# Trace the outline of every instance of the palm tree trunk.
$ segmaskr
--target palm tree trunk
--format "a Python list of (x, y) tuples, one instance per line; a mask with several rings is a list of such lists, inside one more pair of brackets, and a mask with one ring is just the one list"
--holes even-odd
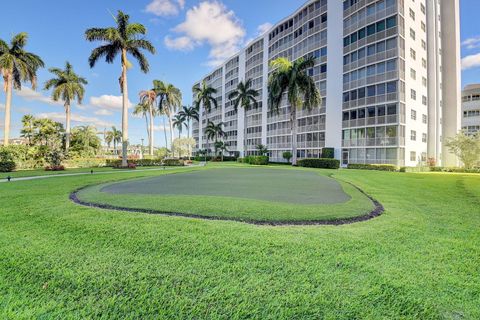
[(122, 102), (122, 167), (128, 167), (128, 100), (127, 71), (127, 54), (125, 48), (122, 51), (122, 93), (123, 97)]
[(244, 108), (244, 157), (248, 156), (247, 155), (248, 143), (247, 134), (248, 136), (248, 130), (247, 123), (248, 121), (247, 110), (248, 109)]
[(291, 129), (292, 139), (292, 151), (293, 155), (292, 162), (292, 166), (296, 166), (297, 164), (297, 126), (296, 111), (296, 107), (295, 105), (291, 105), (292, 110), (291, 111)]
[(169, 122), (170, 136), (170, 142), (173, 156), (175, 156), (174, 148), (173, 143), (174, 135), (174, 131), (172, 121), (172, 117), (171, 112), (169, 112), (168, 117)]
[(189, 142), (190, 136), (190, 120), (187, 120), (187, 137), (188, 149), (188, 153), (189, 161), (192, 154), (191, 146)]
[(66, 151), (68, 151), (70, 147), (71, 128), (71, 112), (70, 105), (68, 104), (65, 105), (66, 117), (66, 134), (65, 147)]
[(10, 73), (8, 76), (7, 74), (6, 89), (6, 97), (5, 112), (4, 141), (4, 145), (7, 146), (9, 145), (10, 125), (11, 119), (11, 113), (12, 91), (12, 76)]
[(151, 104), (149, 108), (150, 118), (150, 123), (149, 132), (150, 130), (149, 137), (149, 153), (153, 158), (154, 150), (154, 126), (153, 111), (153, 107)]

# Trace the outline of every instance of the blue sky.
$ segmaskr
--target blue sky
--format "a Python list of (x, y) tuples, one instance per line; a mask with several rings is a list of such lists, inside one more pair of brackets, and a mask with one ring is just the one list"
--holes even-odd
[[(148, 37), (155, 45), (158, 53), (154, 56), (148, 56), (151, 66), (149, 74), (142, 74), (136, 64), (129, 72), (129, 95), (132, 103), (136, 103), (139, 91), (151, 88), (152, 79), (160, 79), (174, 84), (184, 92), (184, 104), (191, 104), (191, 85), (211, 69), (213, 64), (231, 54), (236, 48), (257, 35), (262, 29), (284, 17), (303, 4), (304, 0), (154, 0), (129, 0), (125, 1), (103, 0), (66, 1), (62, 0), (19, 0), (2, 3), (2, 16), (0, 20), (0, 37), (8, 42), (12, 35), (21, 32), (27, 32), (30, 37), (27, 49), (40, 55), (46, 63), (47, 68), (39, 72), (39, 84), (43, 84), (49, 77), (48, 67), (63, 67), (66, 60), (73, 64), (76, 72), (89, 79), (84, 105), (73, 107), (73, 125), (83, 125), (94, 124), (100, 129), (114, 125), (120, 128), (119, 89), (117, 80), (120, 74), (119, 61), (111, 65), (101, 62), (93, 69), (89, 68), (87, 60), (91, 50), (97, 45), (84, 41), (84, 32), (87, 28), (110, 26), (114, 23), (109, 13), (120, 9), (130, 14), (132, 21), (143, 23), (148, 29)], [(461, 0), (462, 20), (462, 41), (466, 42), (462, 47), (462, 55), (468, 68), (463, 73), (463, 83), (480, 82), (480, 30), (478, 25), (479, 0)], [(47, 117), (63, 122), (63, 105), (50, 102), (49, 93), (38, 89), (35, 93), (27, 88), (14, 94), (12, 119), (13, 137), (18, 136), (20, 119), (26, 113)], [(137, 143), (146, 136), (144, 120), (130, 117), (130, 138), (132, 143)], [(160, 119), (157, 119), (156, 145), (161, 146), (163, 141)], [(3, 137), (3, 109), (0, 113), (1, 130), (0, 137)], [(0, 94), (0, 110), (5, 100), (3, 90)]]

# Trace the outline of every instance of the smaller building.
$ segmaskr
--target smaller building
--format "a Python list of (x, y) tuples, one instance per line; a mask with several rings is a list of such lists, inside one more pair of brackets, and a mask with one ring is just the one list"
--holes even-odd
[(475, 134), (480, 131), (480, 84), (472, 84), (465, 87), (462, 94), (462, 129), (469, 134)]

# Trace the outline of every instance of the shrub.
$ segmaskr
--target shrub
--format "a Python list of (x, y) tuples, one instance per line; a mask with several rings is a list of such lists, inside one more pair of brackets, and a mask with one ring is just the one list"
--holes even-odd
[(302, 159), (298, 161), (297, 165), (301, 167), (317, 168), (332, 169), (339, 169), (340, 165), (340, 161), (336, 159), (326, 159), (324, 158), (316, 159), (311, 158), (313, 159)]
[(184, 166), (184, 162), (180, 160), (176, 159), (164, 159), (163, 161), (163, 165), (166, 166)]
[(0, 160), (0, 172), (11, 172), (15, 170), (16, 169), (16, 165), (14, 161), (8, 160)]
[(394, 172), (392, 171), (397, 171), (397, 166), (393, 165), (381, 164), (348, 164), (347, 168), (349, 169), (368, 170), (385, 171), (389, 171)]
[(63, 171), (65, 170), (65, 166), (61, 165), (57, 165), (53, 166), (51, 165), (46, 167), (45, 166), (45, 171)]
[(282, 156), (284, 160), (285, 159), (289, 164), (291, 162), (289, 161), (293, 158), (293, 154), (289, 151), (285, 151), (287, 152), (283, 152)]
[(269, 163), (269, 157), (267, 156), (248, 156), (243, 159), (244, 163), (250, 164), (253, 165), (268, 165)]
[(334, 159), (335, 157), (335, 149), (333, 148), (323, 148), (322, 151), (322, 158), (327, 159)]
[(464, 168), (452, 167), (431, 167), (430, 170), (432, 172), (440, 172), (459, 173), (480, 173), (480, 168), (474, 168), (468, 169)]

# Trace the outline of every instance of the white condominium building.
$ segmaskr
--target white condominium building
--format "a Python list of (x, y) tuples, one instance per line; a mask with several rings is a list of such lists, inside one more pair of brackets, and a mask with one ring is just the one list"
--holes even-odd
[[(193, 124), (193, 135), (197, 144), (196, 149), (213, 149), (213, 142), (206, 139), (205, 131), (208, 121), (224, 123), (225, 141), (231, 152), (237, 151), (241, 156), (255, 154), (257, 144), (264, 144), (269, 148), (271, 161), (281, 162), (283, 152), (291, 150), (290, 107), (285, 100), (278, 115), (268, 111), (267, 89), (270, 61), (282, 56), (292, 60), (314, 55), (317, 65), (308, 71), (314, 79), (323, 98), (322, 104), (311, 111), (300, 110), (297, 114), (298, 132), (296, 138), (299, 158), (318, 158), (325, 147), (335, 148), (335, 156), (344, 163), (393, 164), (403, 166), (414, 166), (430, 157), (445, 165), (456, 165), (456, 159), (445, 150), (442, 142), (447, 137), (455, 135), (460, 128), (461, 114), (459, 15), (459, 0), (311, 0), (292, 14), (275, 25), (271, 30), (255, 40), (195, 85), (204, 82), (217, 89), (218, 108), (206, 113), (202, 107), (200, 121)], [(259, 91), (259, 107), (245, 112), (241, 107), (236, 113), (228, 97), (239, 82), (252, 79), (254, 88)]]
[(471, 85), (467, 85), (464, 89), (462, 96), (462, 110), (463, 114), (462, 123), (462, 129), (469, 134), (473, 134), (480, 133), (480, 84), (475, 84)]

